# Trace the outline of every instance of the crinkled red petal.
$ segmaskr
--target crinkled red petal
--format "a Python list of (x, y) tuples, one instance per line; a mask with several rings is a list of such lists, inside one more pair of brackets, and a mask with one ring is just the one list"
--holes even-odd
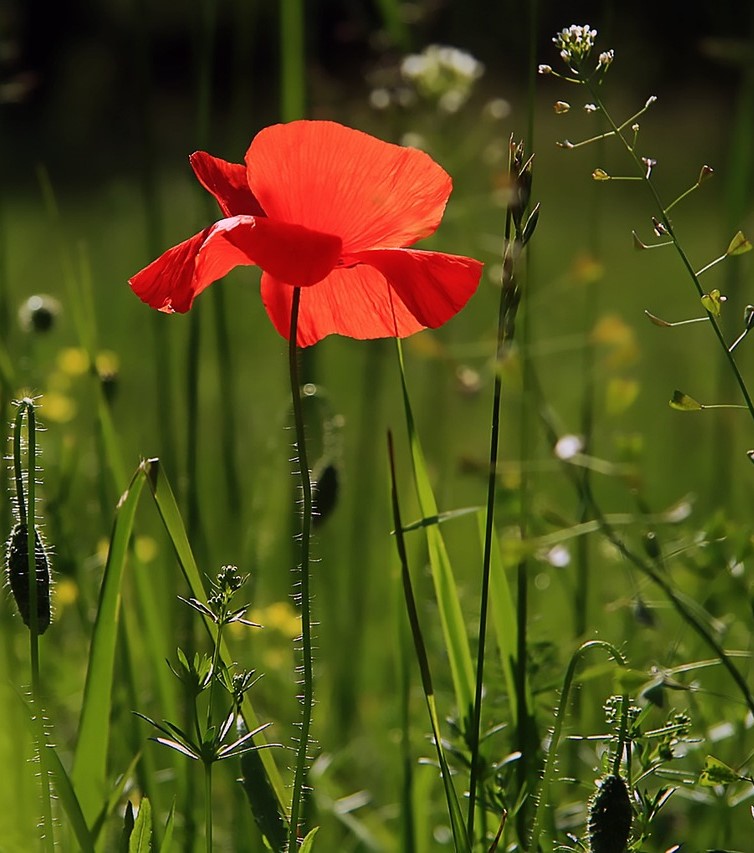
[(377, 249), (342, 257), (343, 264), (355, 263), (367, 265), (379, 270), (411, 314), (425, 327), (437, 328), (449, 320), (464, 307), (477, 288), (483, 267), (481, 262), (468, 257), (437, 252), (406, 249)]
[(341, 245), (339, 238), (314, 232), (297, 225), (275, 222), (263, 217), (235, 216), (221, 221), (171, 249), (129, 280), (132, 289), (144, 301), (158, 310), (184, 312), (189, 310), (195, 297), (211, 284), (239, 265), (257, 265), (277, 278), (297, 286), (308, 287), (325, 278), (338, 261)]
[(439, 225), (452, 185), (449, 175), (424, 152), (383, 142), (362, 132), (328, 121), (298, 121), (269, 127), (259, 132), (252, 142), (246, 156), (248, 184), (269, 217), (297, 223), (313, 230), (340, 235), (346, 252), (356, 252), (372, 248), (394, 248), (409, 245), (434, 232)]
[[(357, 339), (369, 339), (385, 337), (404, 337), (425, 328), (408, 310), (388, 285), (381, 273), (373, 268), (362, 266), (348, 269), (335, 269), (323, 280), (313, 287), (302, 290), (298, 321), (297, 344), (302, 347), (311, 346), (330, 334), (337, 334)], [(265, 274), (262, 278), (261, 287), (262, 300), (273, 325), (284, 338), (289, 338), (293, 288)]]
[[(297, 342), (298, 346), (308, 346), (333, 333), (358, 339), (407, 336), (428, 327), (434, 328), (446, 322), (464, 306), (477, 288), (483, 264), (469, 258), (438, 253), (403, 250), (376, 250), (347, 258), (354, 266), (336, 268), (315, 286), (302, 291), (299, 312)], [(262, 278), (262, 299), (272, 322), (281, 335), (288, 339), (293, 289), (265, 274)]]
[(213, 156), (203, 151), (198, 151), (189, 156), (190, 163), (199, 181), (216, 199), (224, 215), (228, 217), (245, 214), (264, 217), (264, 211), (248, 185), (245, 166), (241, 164), (234, 164)]

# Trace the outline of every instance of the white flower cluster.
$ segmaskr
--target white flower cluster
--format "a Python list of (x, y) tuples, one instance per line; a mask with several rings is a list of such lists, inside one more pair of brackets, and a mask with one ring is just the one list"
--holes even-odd
[(456, 112), (469, 97), (473, 84), (484, 73), (484, 66), (468, 53), (453, 47), (434, 45), (430, 45), (419, 54), (412, 54), (405, 57), (401, 64), (401, 76), (414, 86), (420, 95), (437, 100), (439, 108), (448, 113)]
[(572, 25), (558, 33), (553, 39), (554, 44), (559, 48), (561, 58), (571, 67), (580, 65), (586, 58), (592, 49), (598, 32), (586, 25)]

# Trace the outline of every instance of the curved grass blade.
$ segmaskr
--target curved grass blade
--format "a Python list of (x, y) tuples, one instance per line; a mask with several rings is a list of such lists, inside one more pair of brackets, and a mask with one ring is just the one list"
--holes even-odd
[(388, 431), (388, 441), (391, 481), (392, 503), (397, 546), (400, 560), (404, 592), (415, 652), (421, 675), (422, 683), (448, 807), (448, 815), (451, 825), (456, 853), (471, 853), (471, 847), (466, 830), (464, 819), (450, 773), (444, 751), (426, 647), (420, 625), (410, 575), (401, 522), (395, 471), (392, 435)]
[[(458, 711), (464, 731), (473, 713), (475, 688), (474, 673), (464, 620), (461, 609), (454, 575), (443, 537), (437, 525), (431, 525), (426, 528), (430, 565), (446, 649), (448, 655)], [(426, 466), (425, 459), (414, 421), (406, 382), (403, 358), (400, 342), (396, 340), (405, 412), (415, 485), (421, 513), (424, 518), (438, 517), (438, 511)]]
[(110, 541), (110, 545), (102, 582), (91, 646), (72, 772), (72, 780), (87, 823), (91, 825), (95, 819), (107, 794), (106, 773), (106, 761), (110, 730), (111, 698), (119, 617), (122, 578), (136, 510), (144, 483), (145, 462), (136, 471), (117, 508)]

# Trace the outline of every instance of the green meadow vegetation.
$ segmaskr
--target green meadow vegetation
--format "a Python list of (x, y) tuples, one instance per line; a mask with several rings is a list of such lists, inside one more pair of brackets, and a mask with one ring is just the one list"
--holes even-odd
[[(385, 0), (370, 7), (376, 58), (358, 78), (313, 47), (337, 13), (295, 0), (231, 10), (205, 0), (191, 25), (190, 96), (182, 99), (155, 85), (159, 26), (134, 25), (134, 90), (143, 112), (130, 117), (126, 136), (86, 169), (54, 148), (22, 174), (7, 173), (0, 194), (0, 401), (7, 437), (1, 513), (7, 582), (0, 604), (0, 851), (313, 851), (319, 853), (470, 851), (633, 853), (748, 853), (754, 833), (752, 630), (754, 406), (749, 398), (752, 253), (751, 40), (714, 44), (727, 65), (728, 89), (685, 86), (656, 60), (638, 74), (621, 56), (620, 27), (573, 27), (569, 7), (552, 33), (536, 3), (518, 15), (520, 67), (508, 78), (457, 47), (437, 47), (417, 5)], [(418, 248), (467, 256), (485, 263), (477, 293), (447, 324), (398, 340), (330, 336), (308, 348), (290, 347), (264, 315), (256, 267), (235, 268), (183, 314), (161, 314), (137, 299), (127, 281), (165, 250), (221, 218), (189, 169), (188, 154), (201, 148), (237, 164), (262, 126), (305, 118), (336, 121), (390, 142), (424, 150), (453, 177), (453, 190), (441, 226)], [(252, 98), (259, 83), (240, 60), (253, 27), (265, 28), (276, 91)], [(237, 28), (236, 54), (218, 63), (217, 34), (228, 17)], [(3, 142), (19, 155), (24, 139)]]

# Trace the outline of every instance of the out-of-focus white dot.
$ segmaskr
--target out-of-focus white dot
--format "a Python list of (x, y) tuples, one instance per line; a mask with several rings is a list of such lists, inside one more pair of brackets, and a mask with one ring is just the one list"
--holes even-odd
[(382, 110), (387, 108), (390, 104), (391, 100), (390, 94), (386, 88), (378, 88), (371, 91), (369, 100), (371, 105), (375, 109)]
[(560, 459), (565, 461), (571, 459), (583, 450), (583, 441), (578, 435), (569, 434), (561, 437), (557, 442), (554, 449), (555, 455)]
[(559, 568), (563, 568), (569, 565), (571, 560), (571, 556), (569, 551), (564, 545), (555, 545), (546, 553), (545, 558), (548, 563), (554, 567)]
[(508, 101), (502, 98), (497, 98), (488, 102), (485, 106), (485, 112), (491, 119), (500, 120), (507, 118), (511, 111), (511, 107)]
[(551, 581), (550, 577), (547, 573), (543, 572), (536, 575), (534, 579), (534, 585), (537, 590), (543, 591), (549, 588)]

